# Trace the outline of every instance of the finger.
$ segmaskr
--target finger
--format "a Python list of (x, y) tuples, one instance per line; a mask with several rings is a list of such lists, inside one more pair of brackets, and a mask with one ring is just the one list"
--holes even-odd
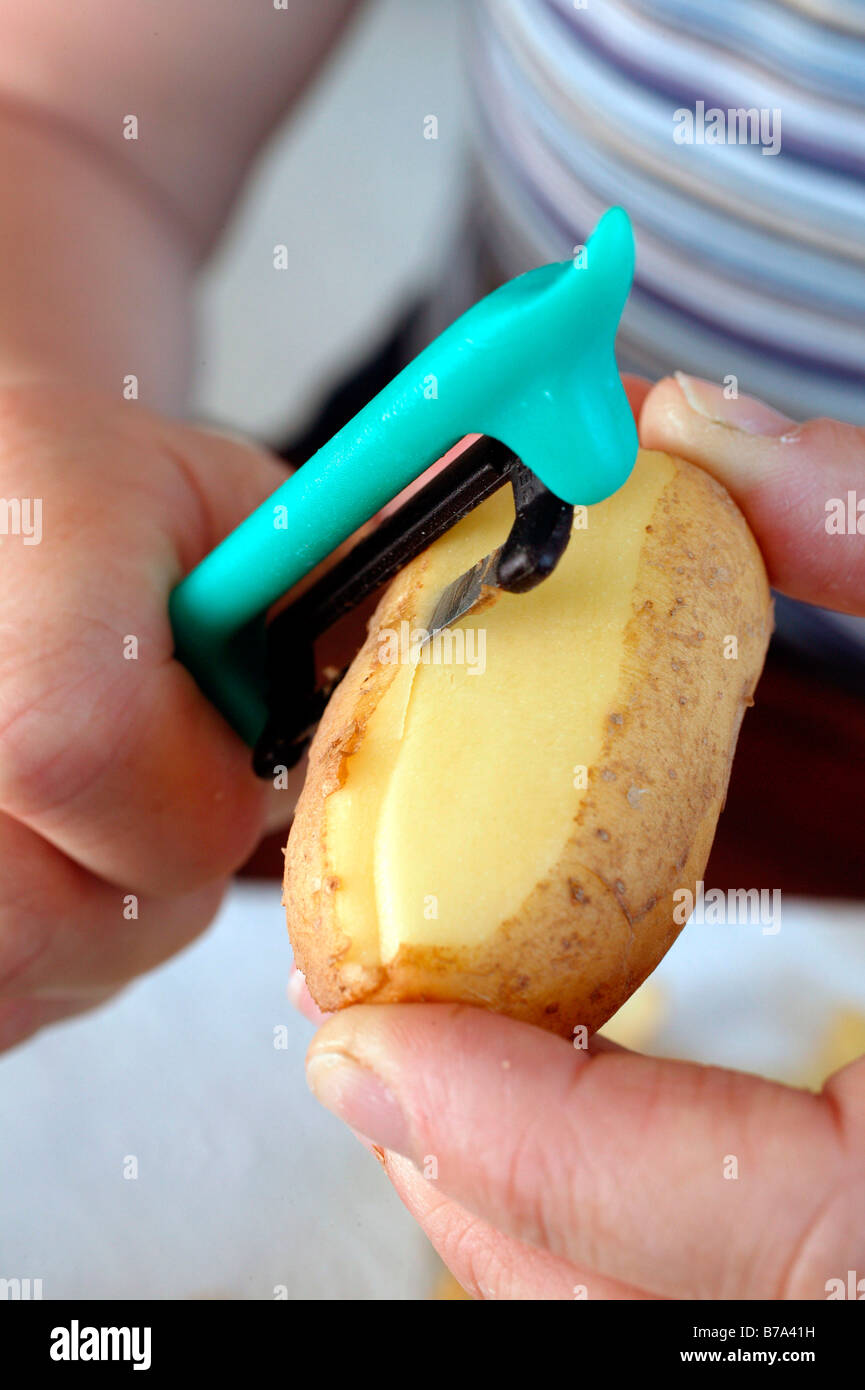
[(288, 980), (286, 991), (289, 1002), (299, 1013), (313, 1023), (318, 1024), (322, 1023), (328, 1016), (320, 1010), (310, 994), (304, 975), (297, 967), (293, 965)]
[(736, 1073), (612, 1052), (587, 1055), (543, 1031), (475, 1009), (432, 1005), (357, 1006), (334, 1016), (321, 1027), (310, 1049), (309, 1082), (323, 1103), (376, 1143), (422, 1164), (425, 1155), (436, 1157), (441, 1191), (505, 1233), (616, 1280), (671, 1297), (820, 1297), (838, 1262), (864, 1256), (865, 1204), (862, 1157), (865, 1121), (853, 1141), (852, 1119), (827, 1100)]
[(789, 596), (856, 615), (865, 611), (865, 429), (825, 419), (798, 424), (750, 397), (727, 398), (722, 387), (678, 374), (659, 383), (645, 398), (640, 417), (640, 436), (644, 447), (674, 453), (708, 470), (726, 487), (745, 515), (763, 553), (772, 585)]
[(384, 1168), (401, 1199), (461, 1286), (476, 1299), (551, 1301), (580, 1300), (637, 1300), (652, 1296), (577, 1268), (567, 1261), (507, 1236), (445, 1196), (434, 1182), (426, 1181), (409, 1160), (387, 1152), (383, 1158)]
[(92, 872), (136, 893), (185, 893), (232, 871), (249, 856), (263, 829), (269, 793), (251, 773), (249, 751), (198, 689), (190, 674), (175, 659), (166, 602), (179, 576), (276, 485), (283, 473), (272, 460), (236, 443), (153, 422), (125, 408), (113, 413), (73, 394), (55, 404), (64, 421), (62, 470), (57, 466), (58, 436), (41, 398), (36, 403), (26, 394), (3, 417), (0, 457), (4, 490), (44, 498), (44, 530), (40, 545), (9, 547), (0, 581), (5, 635), (0, 654), (0, 806)]
[(8, 817), (0, 816), (0, 862), (5, 867), (0, 880), (0, 1047), (21, 1040), (44, 1019), (61, 1017), (108, 997), (135, 975), (152, 968), (193, 939), (213, 919), (223, 891), (219, 884), (166, 901), (125, 894), (88, 873), (32, 831)]
[(0, 1052), (4, 1052), (21, 1044), (41, 1030), (55, 1023), (65, 1021), (91, 1011), (109, 1000), (116, 991), (95, 991), (89, 996), (54, 997), (47, 999), (32, 996), (19, 999), (0, 998)]

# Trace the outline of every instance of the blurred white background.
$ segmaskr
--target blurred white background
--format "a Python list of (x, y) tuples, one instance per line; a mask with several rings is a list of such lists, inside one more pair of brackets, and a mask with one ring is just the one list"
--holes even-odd
[[(282, 433), (286, 424), (301, 424), (321, 390), (368, 353), (387, 332), (394, 315), (437, 278), (458, 223), (463, 200), (465, 89), (460, 53), (463, 18), (457, 0), (436, 0), (435, 5), (388, 0), (368, 6), (348, 33), (348, 39), (263, 156), (227, 237), (204, 280), (201, 307), (198, 406), (203, 412), (249, 430)], [(273, 271), (273, 247), (285, 244), (293, 270)], [(424, 117), (437, 116), (438, 139), (424, 139)]]

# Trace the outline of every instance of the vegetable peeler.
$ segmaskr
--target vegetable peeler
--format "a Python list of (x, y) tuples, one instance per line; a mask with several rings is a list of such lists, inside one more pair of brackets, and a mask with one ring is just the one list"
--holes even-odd
[[(254, 748), (253, 765), (261, 777), (298, 763), (340, 672), (317, 681), (314, 641), (495, 490), (510, 483), (516, 519), (501, 545), (442, 593), (429, 626), (431, 635), (468, 613), (489, 586), (524, 593), (551, 573), (571, 538), (573, 507), (601, 502), (628, 480), (638, 451), (636, 426), (615, 363), (614, 339), (633, 276), (634, 246), (629, 218), (621, 208), (611, 208), (573, 258), (528, 271), (490, 293), (448, 327), (178, 584), (169, 601), (177, 655), (235, 730)], [(437, 461), (470, 433), (483, 436), (445, 466), (294, 598), (289, 592)], [(269, 610), (288, 593), (289, 602), (268, 624)]]

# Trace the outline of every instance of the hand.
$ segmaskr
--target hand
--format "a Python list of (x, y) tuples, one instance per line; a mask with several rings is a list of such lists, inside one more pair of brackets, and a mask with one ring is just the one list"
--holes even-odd
[(0, 864), (0, 1048), (19, 1041), (43, 1024), (91, 1006), (189, 942), (212, 919), (228, 875), (250, 855), (275, 807), (287, 819), (290, 796), (258, 783), (250, 771), (250, 755), (173, 656), (167, 597), (179, 578), (285, 478), (284, 469), (268, 455), (219, 435), (170, 423), (132, 404), (45, 386), (0, 390), (0, 497), (42, 504), (41, 539), (0, 535)]
[[(588, 1053), (531, 1027), (466, 1006), (358, 1006), (331, 1017), (317, 1033), (308, 1056), (309, 1082), (320, 1100), (376, 1146), (393, 1184), (459, 1281), (476, 1297), (512, 1299), (825, 1298), (827, 1280), (865, 1273), (865, 1058), (837, 1073), (818, 1096), (720, 1069), (639, 1057), (595, 1038)], [(639, 418), (642, 443), (687, 457), (718, 476), (741, 506), (762, 548), (773, 585), (794, 596), (854, 613), (865, 613), (865, 547), (860, 535), (826, 532), (826, 503), (830, 498), (865, 497), (865, 444), (861, 431), (826, 420), (798, 426), (751, 400), (728, 401), (708, 383), (664, 381), (646, 395)]]

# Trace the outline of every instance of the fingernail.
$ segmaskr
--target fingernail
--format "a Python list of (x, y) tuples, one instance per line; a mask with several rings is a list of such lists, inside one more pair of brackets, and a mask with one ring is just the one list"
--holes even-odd
[(299, 1009), (307, 991), (305, 977), (297, 967), (293, 967), (289, 976), (286, 988), (287, 998), (293, 1007)]
[(728, 396), (728, 389), (707, 381), (689, 376), (677, 370), (675, 378), (690, 408), (698, 414), (714, 423), (729, 427), (750, 435), (769, 437), (782, 437), (797, 427), (794, 421), (755, 398), (742, 395)]
[(404, 1115), (397, 1099), (389, 1088), (370, 1070), (345, 1053), (334, 1051), (314, 1052), (307, 1060), (307, 1081), (314, 1095), (324, 1106), (374, 1145), (410, 1156), (410, 1134)]
[(290, 1003), (296, 1010), (308, 1020), (315, 1023), (321, 1023), (327, 1016), (318, 1007), (312, 997), (306, 984), (305, 978), (301, 972), (295, 968), (289, 978), (286, 989), (287, 996)]

